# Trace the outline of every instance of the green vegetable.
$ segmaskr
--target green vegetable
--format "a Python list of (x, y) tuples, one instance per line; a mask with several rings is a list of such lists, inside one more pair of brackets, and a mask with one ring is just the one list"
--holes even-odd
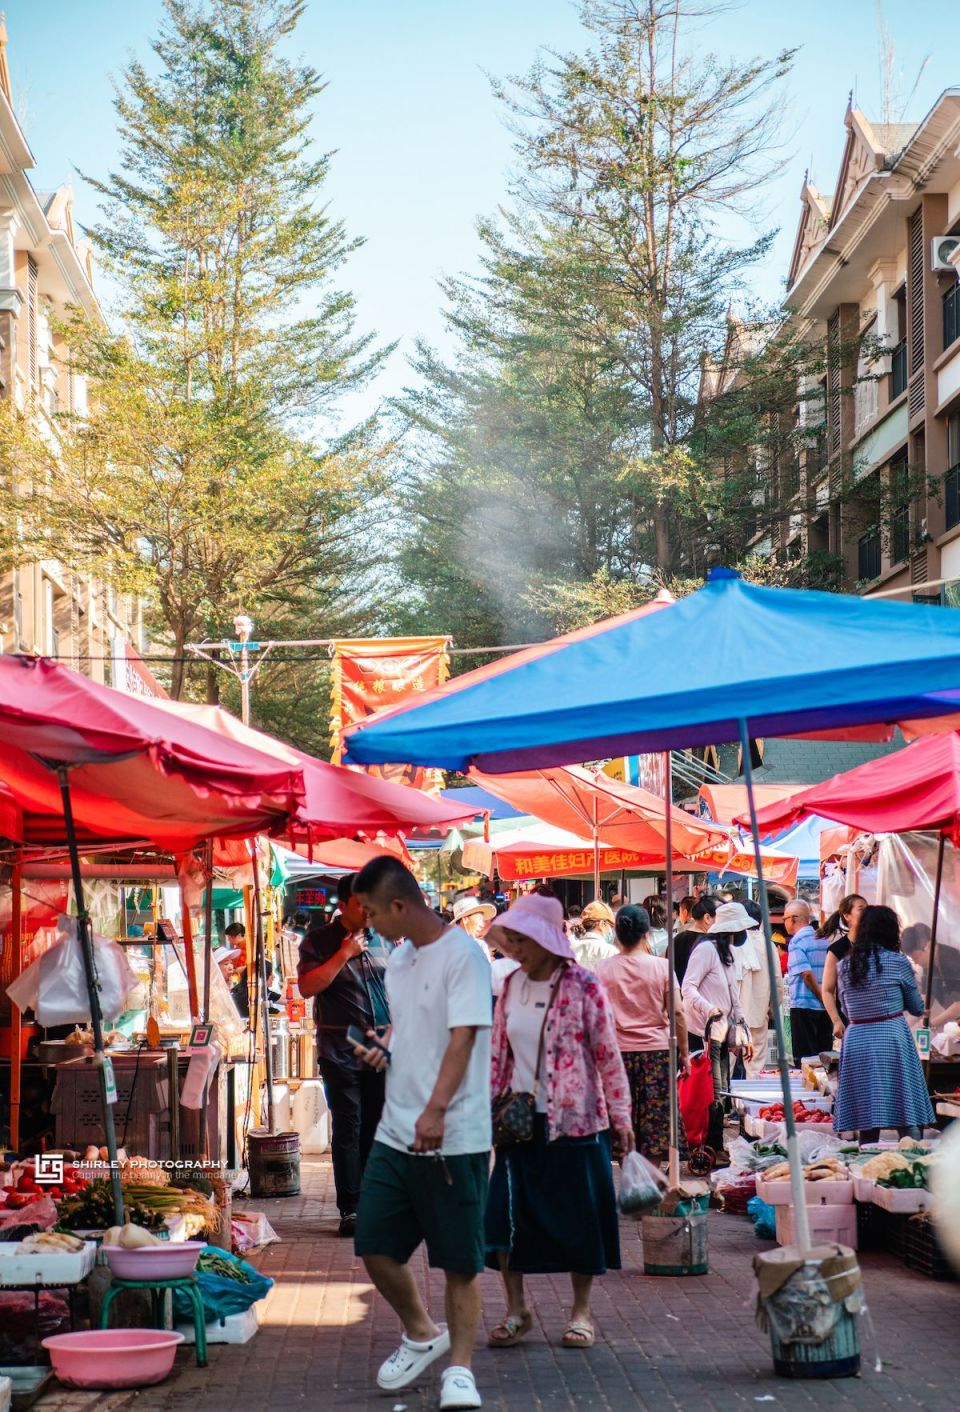
[(208, 1248), (201, 1252), (197, 1262), (197, 1269), (203, 1272), (212, 1274), (246, 1284), (252, 1283), (251, 1278), (242, 1267), (230, 1261), (212, 1249)]

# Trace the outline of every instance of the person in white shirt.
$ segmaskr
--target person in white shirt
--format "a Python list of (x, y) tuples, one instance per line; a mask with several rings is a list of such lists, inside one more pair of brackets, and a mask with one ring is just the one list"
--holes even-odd
[(456, 899), (453, 908), (453, 922), (474, 938), (488, 961), (491, 960), (490, 948), (484, 938), (487, 927), (497, 914), (497, 908), (492, 904), (484, 902), (475, 896), (466, 896)]
[(721, 1095), (730, 1085), (730, 1049), (740, 1047), (746, 1062), (753, 1058), (740, 999), (733, 948), (753, 922), (740, 903), (721, 903), (708, 932), (693, 948), (685, 971), (681, 994), (690, 1037), (701, 1037), (710, 1055), (715, 1095), (710, 1110), (707, 1142), (717, 1154), (717, 1165), (729, 1165), (729, 1157), (723, 1148), (723, 1125), (725, 1106)]
[[(355, 1246), (374, 1285), (400, 1317), (403, 1329), (400, 1346), (380, 1367), (376, 1383), (385, 1391), (396, 1392), (419, 1381), (429, 1365), (449, 1351), (451, 1361), (441, 1377), (440, 1409), (470, 1409), (482, 1406), (470, 1364), (482, 1309), (479, 1276), (485, 1265), (484, 1221), (491, 1140), (490, 1089), (490, 1030), (492, 1019), (490, 966), (473, 937), (440, 919), (425, 903), (413, 873), (388, 854), (365, 865), (353, 884), (371, 927), (390, 941), (403, 941), (389, 957), (385, 979), (392, 1026), (383, 1042), (390, 1055), (375, 1047), (356, 1049), (365, 1062), (387, 1071), (385, 1104), (361, 1185)], [(429, 1265), (445, 1271), (447, 1328), (436, 1324), (428, 1313), (408, 1262), (422, 1241), (426, 1243)]]
[(613, 941), (615, 921), (614, 914), (602, 900), (594, 900), (584, 908), (578, 923), (571, 928), (570, 939), (573, 954), (578, 964), (588, 970), (594, 971), (599, 961), (618, 955), (618, 950)]

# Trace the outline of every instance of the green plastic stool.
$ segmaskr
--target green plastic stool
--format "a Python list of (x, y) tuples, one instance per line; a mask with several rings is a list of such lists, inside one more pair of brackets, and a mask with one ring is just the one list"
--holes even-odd
[(202, 1298), (195, 1276), (191, 1275), (167, 1279), (145, 1280), (119, 1278), (114, 1275), (104, 1295), (100, 1318), (100, 1329), (109, 1328), (109, 1308), (115, 1296), (125, 1290), (149, 1290), (151, 1295), (153, 1326), (161, 1330), (166, 1327), (165, 1316), (166, 1292), (180, 1290), (193, 1305), (196, 1354), (198, 1367), (207, 1367), (206, 1325)]

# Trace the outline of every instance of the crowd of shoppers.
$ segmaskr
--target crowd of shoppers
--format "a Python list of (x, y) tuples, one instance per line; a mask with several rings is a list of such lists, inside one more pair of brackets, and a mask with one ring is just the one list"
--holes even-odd
[[(481, 1407), (471, 1362), (481, 1314), (478, 1276), (486, 1266), (501, 1272), (505, 1308), (487, 1336), (491, 1348), (510, 1348), (532, 1328), (524, 1281), (542, 1275), (569, 1275), (571, 1297), (560, 1341), (566, 1349), (589, 1349), (597, 1337), (590, 1299), (594, 1280), (621, 1264), (613, 1162), (635, 1148), (660, 1165), (670, 1152), (670, 1020), (674, 1020), (679, 1071), (686, 1074), (691, 1052), (707, 1051), (714, 1085), (706, 1140), (723, 1165), (725, 1101), (733, 1074), (763, 1069), (771, 1010), (785, 1003), (779, 975), (772, 987), (756, 904), (688, 895), (676, 907), (673, 980), (660, 944), (667, 913), (659, 897), (638, 905), (595, 901), (568, 918), (549, 885), (520, 897), (503, 912), (487, 899), (461, 897), (449, 916), (432, 910), (411, 872), (396, 858), (384, 855), (338, 885), (339, 916), (303, 935), (298, 975), (301, 992), (314, 999), (320, 1066), (332, 1119), (332, 1151), (341, 1233), (353, 1235), (372, 1282), (399, 1316), (402, 1340), (377, 1373), (380, 1388), (393, 1394), (416, 1383), (431, 1364), (443, 1358), (440, 1409)], [(905, 1011), (918, 1016), (924, 1009), (917, 982), (930, 962), (929, 937), (913, 927), (901, 941), (897, 914), (851, 893), (819, 929), (802, 899), (788, 902), (783, 917), (788, 940), (787, 984), (795, 1062), (843, 1039), (834, 1127), (872, 1141), (887, 1126), (915, 1136), (934, 1117)], [(419, 1245), (444, 1277), (444, 1323), (437, 1322), (427, 1308), (409, 1262)], [(367, 1036), (363, 1045), (347, 1039), (348, 1025)], [(687, 1147), (681, 1119), (677, 1140), (682, 1157)]]

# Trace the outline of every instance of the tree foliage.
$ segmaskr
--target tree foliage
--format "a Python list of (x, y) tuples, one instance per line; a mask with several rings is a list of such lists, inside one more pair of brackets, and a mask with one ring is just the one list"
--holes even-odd
[(698, 24), (705, 8), (682, 0), (586, 0), (582, 16), (594, 43), (584, 53), (547, 56), (523, 77), (495, 85), (515, 134), (519, 163), (512, 210), (480, 224), (484, 255), (479, 276), (446, 281), (447, 315), (458, 344), (449, 365), (421, 345), (414, 365), (418, 384), (401, 402), (405, 431), (401, 498), (412, 528), (399, 556), (410, 611), (426, 622), (485, 632), (487, 642), (567, 622), (569, 602), (619, 602), (680, 574), (698, 574), (719, 555), (736, 563), (773, 505), (759, 491), (785, 455), (795, 456), (797, 387), (815, 387), (821, 352), (760, 315), (733, 330), (727, 313), (751, 269), (769, 250), (769, 233), (740, 244), (730, 238), (732, 213), (743, 212), (778, 163), (774, 149), (780, 88), (792, 55), (727, 63), (703, 52)]
[(353, 298), (335, 285), (335, 277), (357, 245), (321, 203), (331, 155), (313, 153), (307, 129), (323, 85), (314, 69), (284, 57), (305, 5), (297, 0), (165, 0), (166, 20), (154, 46), (155, 64), (130, 63), (115, 99), (121, 145), (118, 170), (105, 179), (89, 178), (102, 197), (102, 220), (90, 233), (120, 292), (118, 333), (77, 315), (63, 331), (73, 371), (89, 379), (90, 412), (53, 417), (46, 426), (8, 418), (3, 431), (7, 454), (30, 473), (21, 476), (24, 534), (78, 568), (96, 568), (148, 595), (158, 632), (173, 650), (173, 695), (185, 690), (184, 645), (196, 637), (232, 635), (232, 616), (240, 609), (252, 614), (262, 635), (286, 623), (295, 634), (349, 631), (359, 625), (354, 582), (365, 561), (366, 510), (377, 488), (381, 453), (370, 425), (333, 438), (328, 427), (338, 398), (370, 377), (383, 355), (355, 327)]

